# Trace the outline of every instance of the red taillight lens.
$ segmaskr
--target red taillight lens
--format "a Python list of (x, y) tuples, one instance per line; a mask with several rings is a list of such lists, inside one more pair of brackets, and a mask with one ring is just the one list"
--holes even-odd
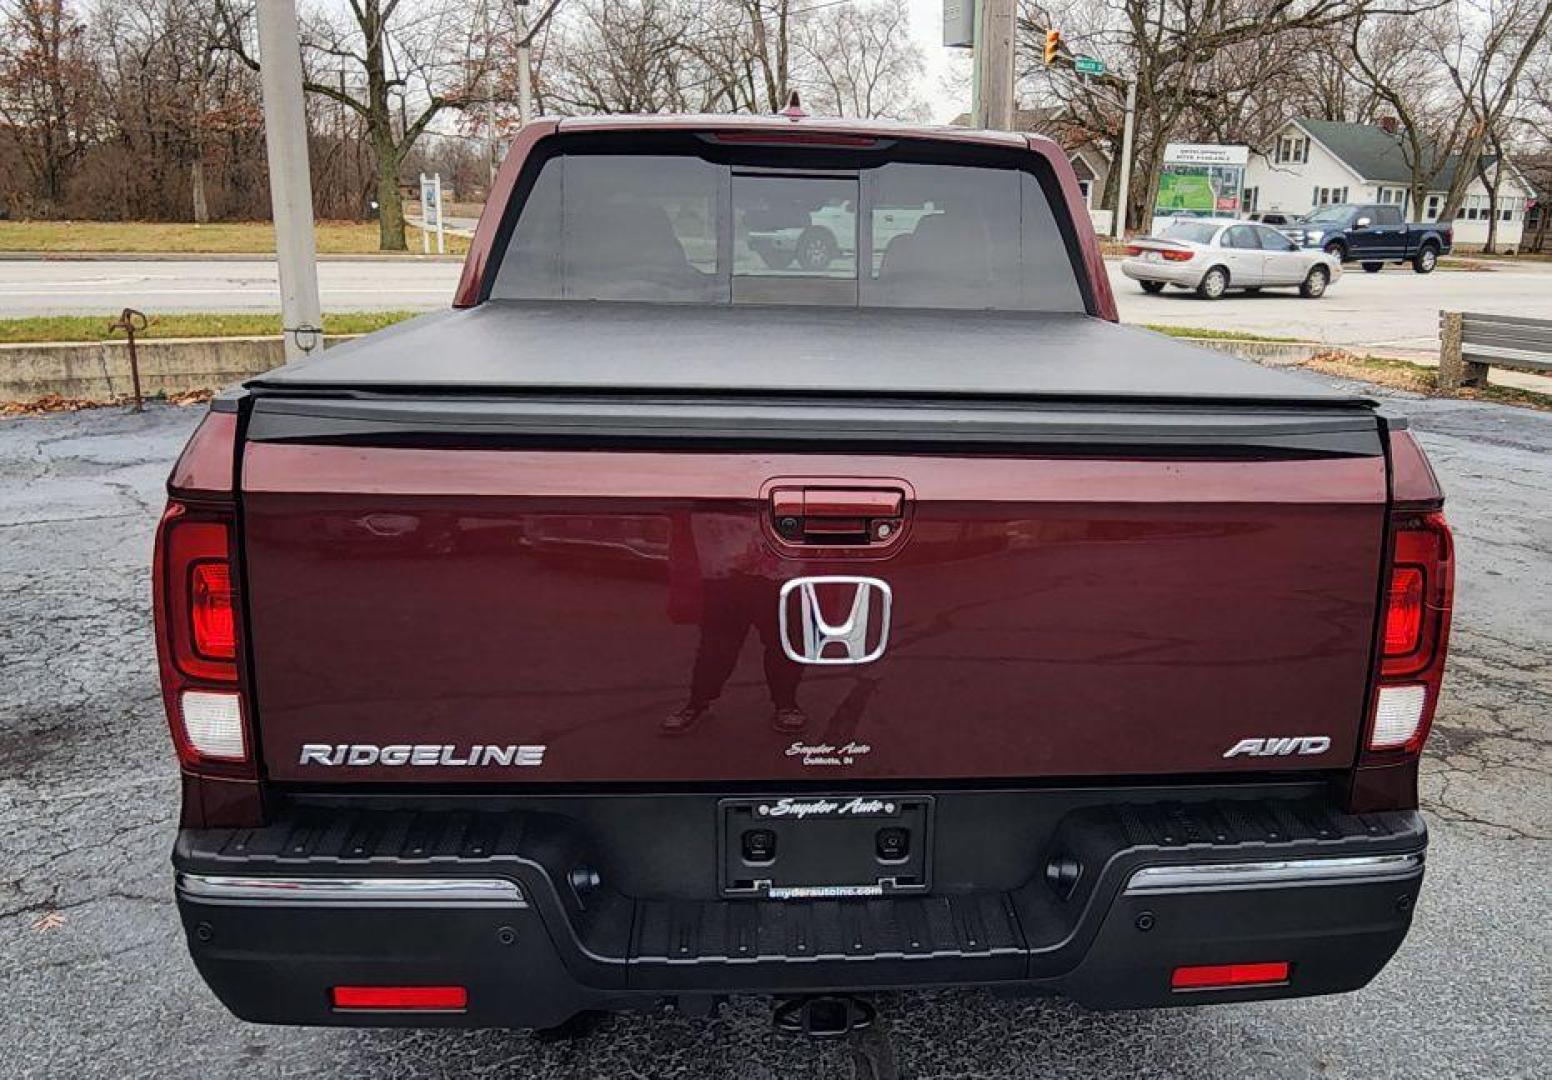
[(252, 742), (237, 661), (240, 607), (232, 565), (232, 521), (230, 511), (174, 502), (169, 505), (157, 537), (155, 603), (164, 700), (174, 742), (186, 770), (228, 777), (252, 775)]
[(1287, 961), (1235, 964), (1184, 966), (1174, 969), (1171, 980), (1172, 990), (1199, 990), (1278, 985), (1290, 982), (1290, 965)]
[(1414, 652), (1420, 643), (1424, 609), (1423, 597), (1424, 573), (1420, 567), (1395, 567), (1392, 572), (1386, 607), (1384, 653), (1386, 657), (1406, 656)]
[(1384, 755), (1420, 753), (1435, 710), (1444, 667), (1453, 593), (1453, 549), (1450, 531), (1441, 512), (1400, 513), (1393, 524), (1390, 579), (1382, 615), (1380, 677), (1373, 704), (1366, 744), (1368, 752)]
[(1137, 256), (1141, 254), (1143, 250), (1140, 246), (1134, 245), (1128, 245), (1125, 250), (1128, 256)]
[(1384, 613), (1382, 676), (1409, 676), (1427, 667), (1442, 646), (1453, 586), (1452, 545), (1449, 529), (1441, 513), (1403, 514), (1395, 522), (1392, 544), (1391, 574)]
[(206, 659), (231, 661), (235, 659), (235, 623), (233, 610), (230, 563), (208, 561), (194, 564), (191, 571), (191, 613), (194, 650)]
[(1163, 257), (1166, 261), (1179, 262), (1190, 261), (1194, 256), (1194, 252), (1189, 250), (1166, 250), (1162, 252)]
[(461, 986), (336, 986), (330, 991), (333, 1008), (343, 1010), (422, 1011), (461, 1011), (467, 1007), (468, 996), (466, 988)]

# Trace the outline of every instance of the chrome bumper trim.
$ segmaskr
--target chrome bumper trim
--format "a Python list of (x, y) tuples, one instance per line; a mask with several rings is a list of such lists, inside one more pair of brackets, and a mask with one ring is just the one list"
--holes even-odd
[(526, 900), (518, 883), (504, 879), (468, 878), (380, 878), (231, 876), (178, 873), (175, 881), (180, 894), (202, 901), (282, 905), (365, 906), (482, 906), (527, 907)]
[(1409, 876), (1421, 870), (1424, 860), (1423, 852), (1415, 853), (1271, 861), (1147, 867), (1134, 872), (1125, 889), (1127, 895), (1151, 894), (1211, 889), (1316, 884), (1338, 884), (1367, 880)]

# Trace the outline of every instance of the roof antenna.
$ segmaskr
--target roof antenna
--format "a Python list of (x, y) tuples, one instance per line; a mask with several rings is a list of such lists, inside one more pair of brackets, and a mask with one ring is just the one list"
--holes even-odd
[(786, 106), (777, 114), (795, 121), (810, 115), (802, 107), (797, 88), (789, 91)]

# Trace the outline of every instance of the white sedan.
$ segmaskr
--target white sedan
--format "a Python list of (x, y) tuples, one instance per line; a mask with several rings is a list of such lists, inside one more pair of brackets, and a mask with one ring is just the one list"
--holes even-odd
[(1217, 300), (1232, 288), (1255, 292), (1267, 287), (1296, 287), (1303, 297), (1319, 298), (1341, 274), (1340, 260), (1317, 249), (1304, 249), (1274, 228), (1247, 221), (1184, 221), (1172, 223), (1157, 236), (1130, 241), (1121, 272), (1139, 282), (1144, 292), (1159, 293), (1167, 284), (1193, 290), (1204, 299)]

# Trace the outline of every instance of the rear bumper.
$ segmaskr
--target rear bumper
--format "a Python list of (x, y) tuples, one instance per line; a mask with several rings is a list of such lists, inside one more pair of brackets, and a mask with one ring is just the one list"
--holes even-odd
[(1148, 262), (1135, 258), (1127, 258), (1121, 264), (1123, 275), (1133, 280), (1159, 282), (1194, 288), (1200, 281), (1207, 267), (1195, 261), (1180, 263), (1158, 262)]
[[(1408, 929), (1423, 873), (1424, 829), (1416, 813), (1336, 816), (1308, 804), (1215, 803), (1089, 808), (1067, 815), (1039, 858), (1041, 872), (1010, 892), (937, 888), (930, 896), (794, 901), (631, 899), (601, 886), (579, 894), (564, 867), (576, 850), (562, 820), (515, 814), (342, 815), (340, 820), (251, 831), (183, 831), (177, 849), (178, 903), (196, 966), (220, 999), (244, 1020), (300, 1024), (549, 1027), (583, 1010), (651, 1007), (673, 1000), (690, 1003), (733, 992), (787, 994), (963, 985), (1067, 996), (1093, 1008), (1152, 1007), (1333, 993), (1363, 986), (1386, 964)], [(330, 989), (339, 986), (462, 986), (468, 1003), (454, 1012), (366, 1012), (334, 1009)], [(1274, 984), (1220, 989), (1171, 989), (1177, 966), (1289, 964), (1287, 978)], [(1049, 869), (1077, 866), (1075, 882)]]

